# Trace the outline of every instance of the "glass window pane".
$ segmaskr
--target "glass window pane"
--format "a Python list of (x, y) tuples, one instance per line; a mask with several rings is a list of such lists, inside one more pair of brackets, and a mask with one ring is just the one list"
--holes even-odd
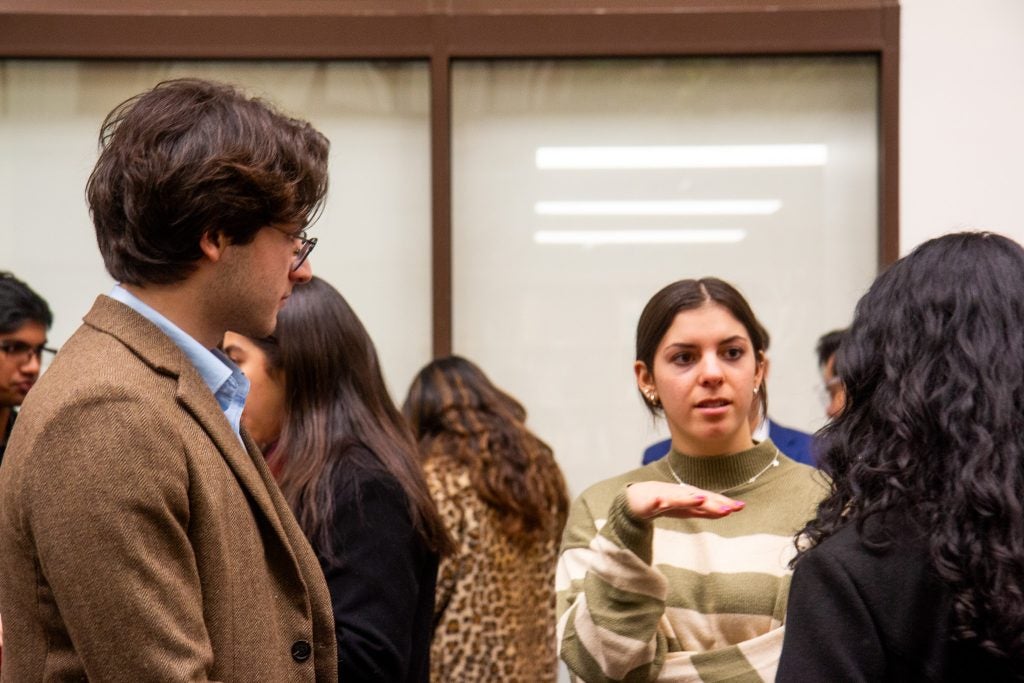
[(331, 139), (330, 188), (324, 214), (310, 232), (321, 239), (311, 259), (315, 273), (335, 285), (356, 309), (376, 341), (393, 394), (400, 399), (414, 374), (430, 357), (430, 213), (428, 71), (426, 62), (101, 62), (11, 60), (0, 62), (0, 237), (0, 268), (12, 270), (49, 300), (56, 317), (51, 339), (59, 345), (75, 329), (97, 293), (107, 291), (112, 284), (103, 267), (84, 199), (84, 185), (97, 155), (97, 135), (102, 118), (119, 102), (167, 78), (200, 77), (230, 82), (269, 99), (290, 114), (307, 119)]
[(662, 422), (654, 428), (635, 389), (633, 370), (635, 325), (644, 303), (662, 286), (677, 279), (713, 275), (730, 281), (742, 290), (771, 335), (770, 414), (782, 424), (812, 431), (823, 423), (814, 346), (818, 335), (848, 322), (855, 302), (876, 272), (878, 219), (877, 63), (872, 57), (457, 62), (453, 74), (454, 350), (477, 361), (527, 406), (535, 430), (552, 444), (574, 490), (639, 465), (643, 448), (667, 433)]

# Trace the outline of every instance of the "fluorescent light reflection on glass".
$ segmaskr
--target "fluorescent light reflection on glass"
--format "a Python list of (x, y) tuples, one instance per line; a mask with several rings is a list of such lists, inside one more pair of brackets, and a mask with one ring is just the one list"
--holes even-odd
[(828, 158), (827, 144), (768, 144), (762, 145), (655, 146), (582, 146), (538, 147), (534, 155), (537, 169), (576, 169), (580, 170), (631, 169), (722, 168), (793, 167), (824, 166)]
[(541, 201), (535, 203), (535, 213), (542, 215), (615, 215), (619, 216), (662, 215), (766, 215), (775, 214), (781, 207), (782, 201), (774, 200), (680, 200), (658, 201)]
[(667, 244), (734, 243), (743, 240), (747, 233), (744, 229), (642, 229), (640, 230), (539, 230), (534, 233), (534, 242), (538, 244), (559, 245), (578, 245), (591, 247), (605, 245), (650, 244)]

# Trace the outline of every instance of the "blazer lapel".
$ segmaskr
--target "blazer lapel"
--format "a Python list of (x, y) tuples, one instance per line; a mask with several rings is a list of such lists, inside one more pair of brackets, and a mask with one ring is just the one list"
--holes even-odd
[(251, 440), (246, 448), (232, 429), (215, 398), (193, 365), (170, 338), (143, 316), (127, 306), (106, 296), (100, 295), (84, 319), (85, 323), (119, 339), (155, 371), (177, 378), (177, 400), (205, 430), (258, 510), (292, 555), (292, 559), (296, 562), (289, 538), (280, 521), (280, 516), (268, 491), (269, 483), (262, 475), (255, 458), (263, 458)]
[(232, 429), (214, 396), (190, 363), (179, 375), (177, 399), (205, 430), (223, 456), (244, 489), (285, 544), (289, 547), (288, 537), (280, 522), (279, 512), (275, 507), (268, 492), (268, 482), (263, 479), (255, 459), (264, 457), (249, 439), (245, 447)]

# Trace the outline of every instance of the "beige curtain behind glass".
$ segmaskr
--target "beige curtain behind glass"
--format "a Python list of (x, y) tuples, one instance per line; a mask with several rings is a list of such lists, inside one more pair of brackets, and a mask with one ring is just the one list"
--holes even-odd
[(321, 239), (311, 259), (314, 272), (336, 286), (351, 303), (376, 341), (393, 395), (400, 401), (414, 373), (430, 359), (430, 186), (428, 104), (429, 81), (425, 62), (102, 62), (9, 60), (0, 62), (0, 245), (0, 269), (11, 269), (48, 299), (56, 317), (50, 339), (59, 345), (74, 330), (96, 294), (107, 291), (112, 283), (104, 271), (84, 201), (84, 186), (97, 154), (97, 135), (102, 118), (119, 102), (167, 78), (200, 77), (231, 82), (270, 100), (289, 113), (309, 120), (331, 139), (330, 189), (324, 213), (311, 232)]
[(662, 286), (676, 279), (714, 275), (730, 281), (743, 291), (771, 335), (770, 415), (785, 425), (813, 431), (823, 423), (813, 345), (819, 335), (850, 320), (855, 302), (875, 274), (878, 249), (877, 64), (871, 57), (585, 61), (458, 62), (453, 72), (453, 345), (456, 352), (472, 358), (527, 405), (534, 430), (553, 445), (574, 493), (591, 483), (639, 465), (643, 448), (667, 433), (662, 424), (653, 428), (636, 392), (632, 371), (635, 324), (645, 302)]

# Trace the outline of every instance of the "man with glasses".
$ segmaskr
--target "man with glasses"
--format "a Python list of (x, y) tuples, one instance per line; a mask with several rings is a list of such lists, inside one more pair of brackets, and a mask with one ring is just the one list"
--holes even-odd
[(0, 472), (0, 595), (5, 627), (4, 680), (201, 681), (214, 680), (335, 681), (336, 653), (330, 598), (316, 558), (253, 441), (239, 423), (249, 382), (217, 347), (228, 329), (256, 338), (270, 335), (292, 289), (312, 278), (307, 258), (315, 243), (304, 231), (317, 215), (326, 193), (328, 141), (307, 122), (286, 117), (267, 104), (224, 84), (188, 79), (164, 82), (114, 108), (100, 130), (101, 151), (86, 191), (105, 268), (119, 284), (96, 302), (23, 405)]
[(838, 350), (847, 333), (847, 329), (837, 329), (822, 335), (817, 342), (816, 350), (823, 384), (823, 402), (826, 414), (830, 420), (835, 418), (845, 405), (845, 388), (840, 377), (836, 373), (835, 363)]
[[(43, 354), (53, 350), (46, 348), (47, 333), (52, 323), (52, 314), (46, 301), (10, 272), (0, 272), (0, 465), (3, 459), (8, 439), (17, 416), (17, 409), (22, 403), (39, 376)], [(2, 644), (2, 626), (0, 626), (0, 644)]]
[(12, 274), (8, 272), (0, 272), (0, 464), (3, 459), (8, 439), (17, 415), (17, 410), (38, 378), (44, 353), (53, 351), (46, 347), (47, 333), (52, 323), (52, 314), (45, 300)]

